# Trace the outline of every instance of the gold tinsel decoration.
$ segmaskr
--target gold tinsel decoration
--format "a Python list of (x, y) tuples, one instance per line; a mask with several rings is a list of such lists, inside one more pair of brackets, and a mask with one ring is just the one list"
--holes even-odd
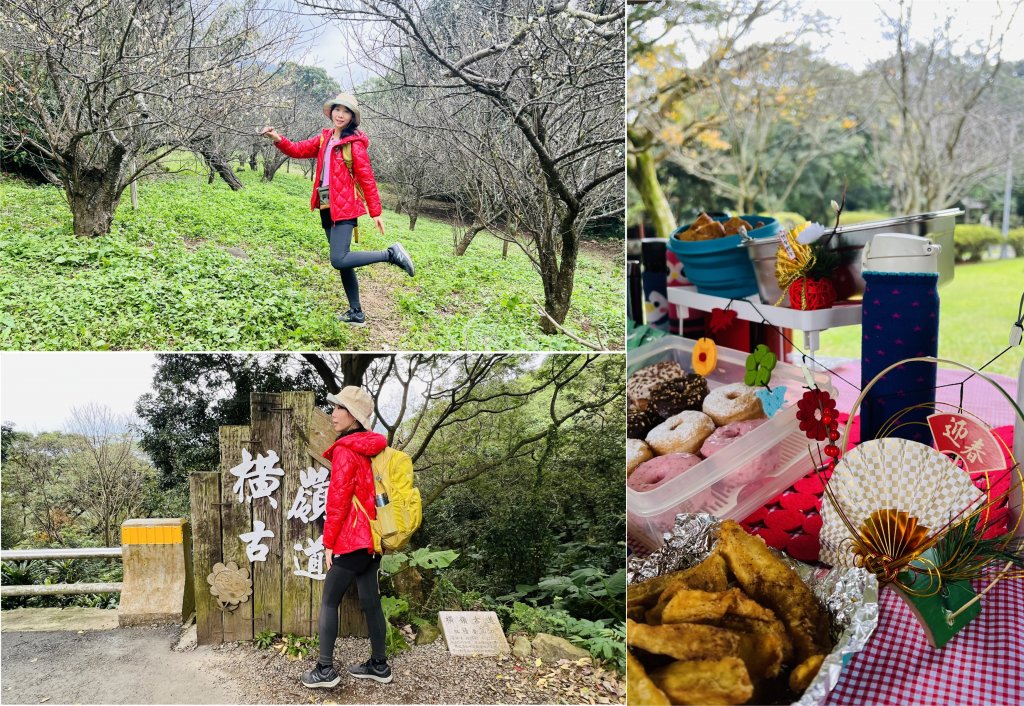
[(783, 235), (777, 252), (775, 268), (776, 275), (782, 294), (776, 302), (776, 306), (780, 305), (785, 298), (789, 287), (794, 282), (803, 277), (813, 268), (816, 262), (816, 258), (810, 246), (797, 242), (797, 237), (809, 224), (805, 223), (790, 230)]

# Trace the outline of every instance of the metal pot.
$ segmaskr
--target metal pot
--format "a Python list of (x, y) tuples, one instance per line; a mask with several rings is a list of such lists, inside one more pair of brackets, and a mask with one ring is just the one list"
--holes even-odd
[[(861, 257), (863, 249), (875, 235), (883, 233), (903, 233), (929, 239), (941, 248), (938, 258), (939, 286), (953, 280), (954, 272), (954, 253), (953, 240), (956, 215), (963, 215), (962, 209), (953, 208), (940, 211), (869, 222), (838, 226), (830, 244), (840, 255), (840, 264), (834, 279), (839, 300), (857, 298), (863, 294), (865, 285), (861, 272)], [(754, 268), (761, 300), (768, 304), (776, 304), (782, 293), (777, 281), (775, 271), (776, 256), (781, 236), (743, 240), (739, 246), (745, 248)]]

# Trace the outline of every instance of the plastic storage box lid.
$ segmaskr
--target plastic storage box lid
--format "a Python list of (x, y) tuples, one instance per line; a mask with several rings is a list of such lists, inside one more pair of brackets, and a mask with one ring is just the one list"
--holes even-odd
[[(780, 361), (773, 370), (770, 387), (786, 386), (784, 407), (767, 422), (682, 474), (651, 491), (639, 492), (627, 487), (627, 520), (630, 546), (635, 549), (657, 546), (666, 521), (682, 506), (695, 502), (705, 507), (687, 507), (684, 511), (709, 511), (719, 517), (742, 520), (812, 469), (808, 448), (815, 445), (799, 429), (795, 404), (806, 391), (806, 380), (801, 368)], [(627, 359), (629, 374), (664, 360), (675, 360), (685, 369), (690, 370), (694, 341), (676, 336), (669, 336), (631, 351)], [(710, 389), (743, 380), (747, 353), (719, 347), (716, 370), (707, 378)], [(770, 471), (763, 475), (739, 480), (743, 473), (767, 458), (777, 459)], [(830, 377), (822, 372), (813, 372), (817, 386), (835, 396)]]

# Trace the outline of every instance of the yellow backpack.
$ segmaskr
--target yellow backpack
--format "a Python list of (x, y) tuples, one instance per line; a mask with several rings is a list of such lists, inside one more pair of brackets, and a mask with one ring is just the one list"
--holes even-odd
[[(377, 518), (370, 521), (375, 550), (379, 553), (398, 551), (407, 544), (411, 536), (422, 524), (422, 503), (419, 489), (414, 486), (414, 477), (411, 457), (407, 454), (387, 446), (383, 451), (371, 460), (371, 471), (374, 478), (375, 492), (378, 497), (387, 496), (386, 504), (376, 506)], [(368, 513), (357, 498), (353, 496), (354, 505), (368, 517)]]

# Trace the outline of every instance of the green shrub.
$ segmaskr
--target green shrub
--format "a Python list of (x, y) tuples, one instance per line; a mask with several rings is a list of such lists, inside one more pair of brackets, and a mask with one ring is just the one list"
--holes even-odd
[(607, 662), (615, 666), (621, 674), (625, 672), (626, 647), (624, 623), (607, 619), (595, 621), (572, 618), (566, 611), (550, 607), (538, 607), (515, 601), (511, 606), (502, 606), (497, 611), (508, 632), (524, 632), (532, 635), (542, 632), (562, 637), (589, 651), (595, 660)]
[(989, 246), (999, 243), (1001, 237), (997, 228), (974, 224), (959, 224), (955, 226), (954, 237), (955, 258), (957, 262), (979, 261)]
[(1015, 257), (1024, 257), (1024, 227), (1012, 229), (1008, 232), (1008, 239), (1015, 252)]

